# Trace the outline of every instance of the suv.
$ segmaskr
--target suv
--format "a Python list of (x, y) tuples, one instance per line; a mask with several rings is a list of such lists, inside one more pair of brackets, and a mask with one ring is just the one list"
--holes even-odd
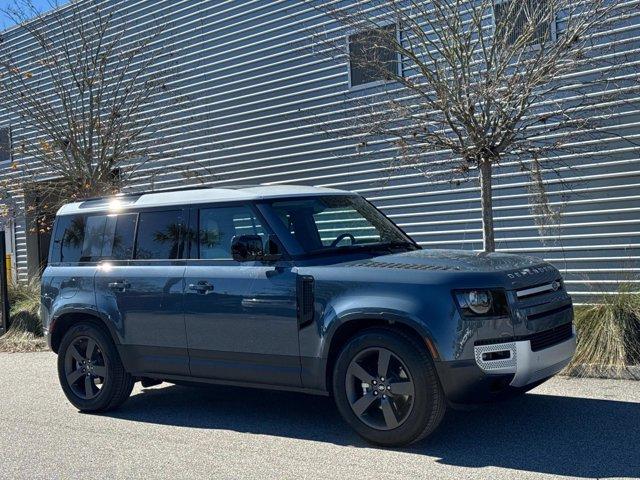
[(116, 408), (128, 398), (136, 381), (148, 386), (160, 383), (205, 383), (291, 390), (333, 396), (343, 418), (365, 439), (377, 445), (405, 445), (427, 436), (439, 425), (447, 406), (475, 404), (530, 390), (565, 367), (575, 350), (572, 303), (557, 269), (537, 259), (505, 254), (423, 249), (368, 201), (356, 194), (332, 189), (288, 186), (253, 187), (170, 191), (91, 199), (61, 207), (56, 219), (48, 264), (42, 279), (42, 314), (50, 346), (58, 355), (59, 380), (69, 401), (81, 411), (100, 412)]

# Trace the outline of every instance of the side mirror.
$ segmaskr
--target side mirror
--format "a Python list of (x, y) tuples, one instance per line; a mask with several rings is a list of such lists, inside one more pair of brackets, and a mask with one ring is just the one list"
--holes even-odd
[(263, 242), (261, 237), (257, 235), (242, 235), (233, 238), (231, 248), (233, 259), (240, 262), (263, 260), (264, 256)]

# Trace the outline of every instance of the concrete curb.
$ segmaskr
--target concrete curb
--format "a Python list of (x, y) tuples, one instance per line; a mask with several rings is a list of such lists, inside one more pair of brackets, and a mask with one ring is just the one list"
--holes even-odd
[(587, 365), (578, 365), (572, 369), (571, 375), (563, 372), (563, 375), (571, 377), (594, 378), (625, 380), (633, 380), (640, 381), (640, 365), (627, 366), (622, 368), (616, 367), (610, 367)]

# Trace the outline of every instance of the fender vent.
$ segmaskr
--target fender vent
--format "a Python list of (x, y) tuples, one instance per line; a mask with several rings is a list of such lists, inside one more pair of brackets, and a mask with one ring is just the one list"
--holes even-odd
[(298, 321), (300, 326), (306, 325), (313, 321), (314, 317), (314, 277), (310, 276), (298, 276), (297, 287), (297, 299)]

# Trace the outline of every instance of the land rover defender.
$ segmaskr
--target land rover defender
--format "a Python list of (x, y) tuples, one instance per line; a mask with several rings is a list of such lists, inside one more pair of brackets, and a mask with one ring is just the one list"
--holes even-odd
[(404, 445), (421, 439), (436, 429), (447, 407), (483, 403), (529, 390), (560, 371), (569, 362), (575, 349), (572, 303), (557, 269), (539, 259), (498, 253), (424, 249), (363, 197), (346, 191), (285, 185), (153, 192), (92, 199), (62, 206), (56, 217), (48, 265), (42, 276), (42, 316), (51, 349), (58, 354), (59, 381), (69, 401), (82, 412), (101, 412), (118, 407), (128, 398), (136, 381), (149, 386), (160, 382), (218, 384), (293, 390), (332, 396), (342, 417), (367, 441), (384, 446)]

